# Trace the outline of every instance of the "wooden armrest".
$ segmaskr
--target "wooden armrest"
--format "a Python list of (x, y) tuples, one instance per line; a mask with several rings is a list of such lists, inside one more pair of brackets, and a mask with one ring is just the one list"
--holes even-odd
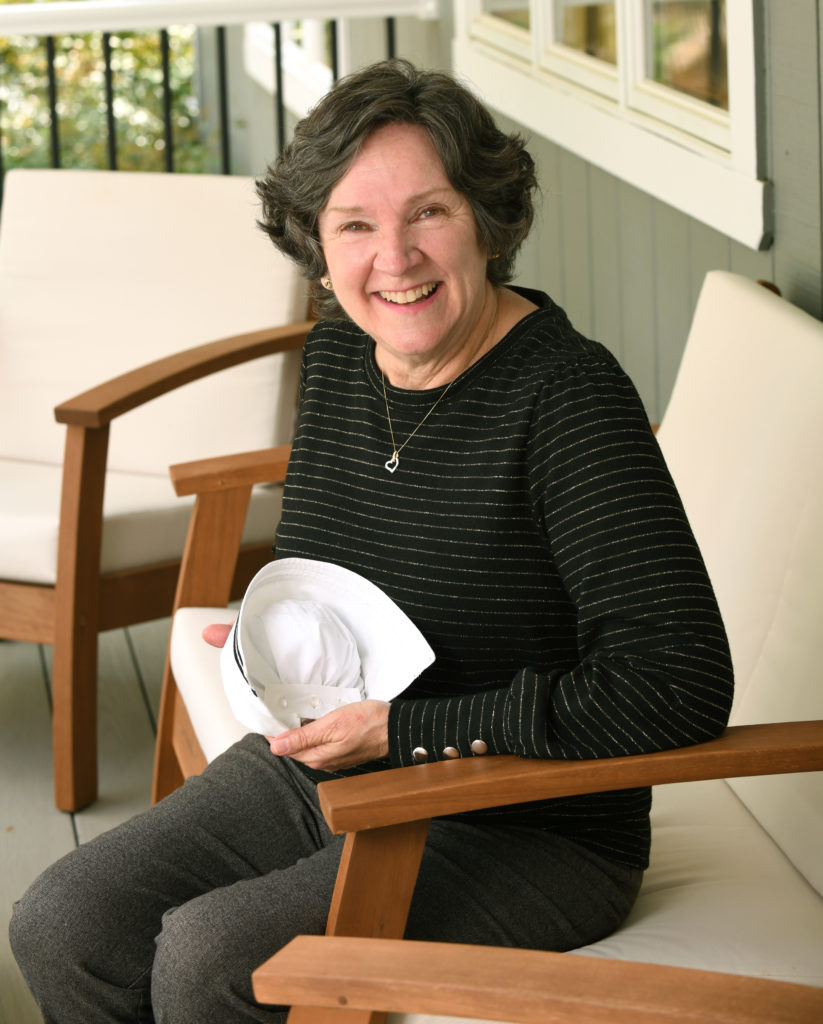
[(250, 452), (242, 453), (171, 465), (169, 471), (176, 494), (181, 496), (226, 490), (262, 483), (283, 482), (292, 446), (287, 445)]
[(144, 365), (87, 391), (57, 406), (54, 417), (61, 423), (86, 427), (101, 427), (120, 415), (178, 387), (226, 368), (267, 355), (301, 348), (313, 321), (298, 323), (241, 334), (194, 347)]
[(730, 727), (718, 738), (702, 744), (636, 756), (577, 761), (527, 760), (508, 755), (465, 758), (391, 770), (321, 783), (318, 789), (321, 807), (332, 832), (339, 833), (376, 828), (472, 810), (564, 796), (677, 782), (803, 771), (823, 770), (823, 720)]
[(638, 1024), (667, 1021), (724, 1024), (811, 1024), (823, 1019), (823, 989), (760, 978), (641, 963), (530, 950), (383, 939), (299, 936), (253, 973), (254, 996), (261, 1002), (321, 1008), (438, 1014), (537, 1024)]

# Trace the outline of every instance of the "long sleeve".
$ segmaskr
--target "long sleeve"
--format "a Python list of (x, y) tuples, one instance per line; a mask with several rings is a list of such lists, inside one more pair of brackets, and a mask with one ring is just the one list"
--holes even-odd
[(395, 749), (406, 762), (410, 744), (430, 749), (436, 758), (447, 745), (469, 754), (473, 740), (481, 740), (494, 752), (509, 752), (526, 757), (589, 758), (638, 753), (701, 742), (723, 731), (730, 709), (732, 686), (730, 657), (713, 591), (677, 494), (630, 381), (610, 359), (599, 356), (570, 362), (543, 390), (532, 417), (527, 458), (534, 515), (544, 529), (554, 564), (574, 610), (578, 658), (573, 665), (522, 665), (508, 686), (475, 695), (429, 698), (423, 703), (397, 701), (392, 715)]
[(618, 367), (599, 361), (582, 361), (570, 366), (563, 381), (554, 381), (554, 390), (563, 389), (537, 427), (530, 455), (536, 509), (546, 527), (555, 564), (577, 612), (578, 665), (566, 672), (538, 672), (526, 667), (513, 682), (506, 715), (513, 751), (525, 756), (594, 757), (636, 753), (700, 742), (718, 734), (726, 724), (733, 694), (730, 655), (712, 588), (680, 501), (633, 388)]

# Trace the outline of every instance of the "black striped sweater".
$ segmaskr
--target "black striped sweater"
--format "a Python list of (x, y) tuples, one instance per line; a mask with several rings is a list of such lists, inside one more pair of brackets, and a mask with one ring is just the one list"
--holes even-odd
[[(322, 322), (311, 333), (304, 349), (299, 416), (276, 541), (276, 557), (297, 556), (335, 562), (365, 576), (387, 593), (416, 623), (436, 652), (436, 662), (390, 705), (390, 759), (393, 766), (410, 765), (417, 746), (439, 760), (447, 746), (472, 757), (471, 741), (482, 740), (490, 753), (510, 753), (529, 758), (597, 759), (697, 743), (719, 734), (727, 720), (733, 688), (729, 651), (715, 597), (677, 494), (632, 383), (604, 347), (577, 334), (561, 309), (542, 293), (522, 290), (539, 307), (460, 377), (402, 451), (396, 473), (385, 470), (392, 450), (381, 379), (370, 338), (352, 323)], [(476, 822), (552, 829), (620, 863), (643, 868), (648, 862), (650, 791), (638, 789), (524, 804), (471, 813)], [(411, 434), (443, 390), (403, 391), (386, 385), (397, 445)]]

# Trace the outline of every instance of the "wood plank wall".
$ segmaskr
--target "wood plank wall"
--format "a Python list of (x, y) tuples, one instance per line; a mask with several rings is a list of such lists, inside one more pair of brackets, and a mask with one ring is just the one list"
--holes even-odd
[[(775, 183), (775, 234), (773, 246), (763, 253), (748, 249), (572, 155), (546, 139), (526, 133), (539, 168), (543, 197), (540, 218), (519, 262), (518, 282), (546, 290), (565, 308), (578, 330), (604, 343), (615, 353), (637, 385), (651, 419), (659, 420), (668, 401), (702, 280), (708, 269), (724, 269), (777, 283), (785, 297), (819, 318), (823, 312), (822, 256), (821, 111), (823, 107), (820, 60), (823, 39), (820, 0), (760, 2), (763, 40), (766, 175)], [(500, 124), (511, 130), (523, 130), (501, 117)]]

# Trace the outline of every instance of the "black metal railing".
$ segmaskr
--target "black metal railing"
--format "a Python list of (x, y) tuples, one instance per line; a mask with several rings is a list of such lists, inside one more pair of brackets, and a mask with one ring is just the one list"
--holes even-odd
[[(61, 133), (62, 124), (59, 46), (61, 36), (47, 35), (40, 39), (45, 66), (48, 127), (48, 159), (52, 168), (64, 167)], [(212, 56), (217, 92), (216, 106), (219, 143), (218, 169), (227, 174), (232, 173), (232, 160), (230, 127), (229, 58), (225, 26), (215, 26), (215, 51)], [(113, 32), (96, 33), (101, 39), (102, 103), (104, 107), (105, 163), (109, 170), (118, 170), (121, 164), (118, 142), (117, 88)], [(168, 27), (156, 32), (160, 82), (162, 117), (162, 145), (164, 169), (169, 173), (175, 171), (178, 146), (175, 130), (172, 66), (174, 58)], [(283, 43), (280, 23), (274, 23), (274, 72), (273, 109), (275, 144), (281, 152), (286, 143), (287, 117), (283, 83)], [(333, 20), (330, 24), (330, 52), (332, 81), (339, 76), (337, 34), (337, 23)], [(385, 22), (385, 56), (394, 56), (396, 52), (396, 29), (394, 17), (386, 17)], [(0, 202), (2, 198), (2, 180), (9, 161), (4, 158), (6, 140), (3, 128), (3, 100), (0, 92)], [(0, 74), (9, 72), (0, 67)]]

